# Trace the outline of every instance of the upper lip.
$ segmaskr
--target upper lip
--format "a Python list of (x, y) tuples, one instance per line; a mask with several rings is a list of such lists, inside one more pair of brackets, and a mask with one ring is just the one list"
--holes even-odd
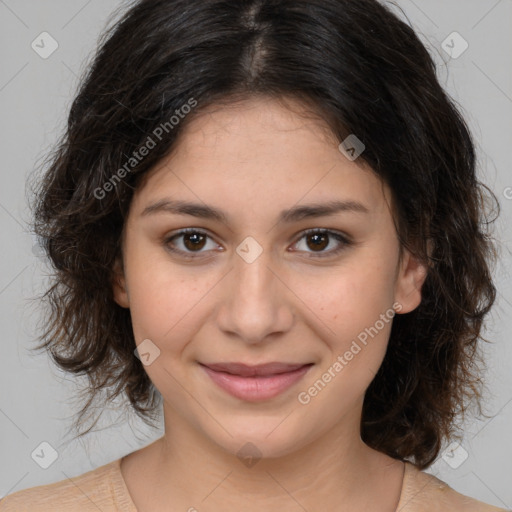
[(293, 371), (305, 366), (314, 363), (300, 363), (296, 364), (290, 363), (273, 362), (255, 365), (247, 365), (243, 363), (236, 362), (234, 363), (215, 363), (201, 364), (215, 371), (220, 371), (245, 377), (259, 376), (263, 376), (284, 373)]

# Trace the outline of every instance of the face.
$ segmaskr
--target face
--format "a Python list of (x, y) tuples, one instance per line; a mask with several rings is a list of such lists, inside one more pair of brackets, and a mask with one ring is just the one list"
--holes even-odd
[[(390, 208), (391, 192), (360, 160), (350, 161), (327, 134), (323, 122), (300, 115), (300, 103), (291, 110), (275, 100), (254, 99), (207, 112), (191, 121), (172, 154), (151, 171), (134, 196), (123, 234), (123, 268), (114, 287), (117, 304), (130, 309), (134, 334), (146, 372), (163, 397), (165, 420), (177, 418), (209, 441), (233, 453), (250, 441), (267, 457), (288, 454), (351, 421), (358, 426), (364, 394), (384, 359), (394, 313), (403, 314), (419, 306), (425, 270), (406, 250), (399, 259), (400, 248)], [(255, 371), (232, 364), (256, 365), (282, 363)]]

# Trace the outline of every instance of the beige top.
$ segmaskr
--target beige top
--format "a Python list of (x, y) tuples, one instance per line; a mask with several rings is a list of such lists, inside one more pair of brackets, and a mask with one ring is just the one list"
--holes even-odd
[[(13, 493), (0, 500), (0, 512), (112, 512), (116, 511), (127, 512), (138, 512), (131, 498), (120, 469), (121, 458), (78, 476), (55, 483), (33, 487)], [(396, 512), (508, 512), (504, 509), (488, 505), (458, 493), (438, 478), (419, 470), (412, 464), (407, 462), (399, 503)]]

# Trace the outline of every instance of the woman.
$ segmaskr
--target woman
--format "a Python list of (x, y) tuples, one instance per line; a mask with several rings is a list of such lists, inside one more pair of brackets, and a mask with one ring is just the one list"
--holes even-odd
[(195, 1), (143, 0), (135, 3), (106, 36), (70, 110), (68, 129), (45, 176), (35, 204), (35, 227), (56, 270), (56, 284), (47, 292), (52, 314), (41, 344), (63, 370), (88, 375), (91, 392), (77, 426), (98, 397), (125, 394), (136, 412), (149, 423), (162, 404), (166, 435), (141, 449), (75, 478), (14, 493), (0, 502), (0, 510), (114, 510), (139, 511), (326, 510), (339, 511), (502, 510), (460, 494), (425, 472), (453, 432), (457, 415), (479, 394), (474, 366), (483, 320), (496, 298), (489, 267), (495, 251), (485, 227), (484, 187), (476, 178), (474, 144), (463, 119), (438, 83), (432, 59), (411, 28), (375, 0), (301, 0)]

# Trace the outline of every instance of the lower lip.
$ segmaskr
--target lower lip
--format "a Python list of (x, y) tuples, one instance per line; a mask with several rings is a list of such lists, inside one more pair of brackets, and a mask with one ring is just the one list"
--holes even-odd
[(203, 365), (201, 366), (214, 382), (221, 388), (229, 393), (233, 396), (240, 399), (253, 402), (266, 400), (275, 397), (289, 388), (300, 380), (308, 371), (312, 365), (307, 365), (290, 372), (266, 376), (244, 377), (223, 372), (215, 371)]

